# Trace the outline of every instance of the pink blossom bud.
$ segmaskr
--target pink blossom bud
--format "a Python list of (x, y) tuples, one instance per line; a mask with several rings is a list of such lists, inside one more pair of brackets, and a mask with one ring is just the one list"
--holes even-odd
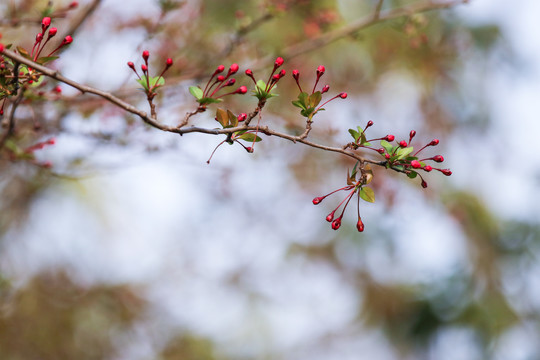
[(356, 226), (358, 231), (361, 232), (365, 231), (364, 230), (364, 225), (361, 219), (359, 218)]
[(321, 93), (323, 93), (323, 94), (329, 91), (329, 87), (330, 89), (329, 85), (325, 85), (322, 90)]
[(142, 52), (142, 58), (146, 61), (148, 61), (149, 57), (149, 52), (150, 51), (146, 50)]
[(275, 67), (277, 68), (283, 65), (284, 61), (285, 60), (281, 57), (277, 57), (275, 61)]
[(426, 172), (428, 172), (432, 171), (433, 168), (431, 166), (427, 165), (423, 168)]
[(411, 161), (411, 166), (416, 169), (420, 168), (421, 166), (420, 162), (416, 160), (412, 160), (414, 161)]
[(57, 33), (57, 28), (53, 27), (54, 28), (50, 28), (48, 34), (48, 38), (50, 38), (54, 37)]
[(237, 116), (238, 122), (242, 122), (246, 120), (247, 119), (247, 115), (246, 113), (242, 113)]
[(337, 230), (340, 228), (341, 224), (341, 217), (337, 219), (332, 222), (332, 229)]
[(293, 69), (292, 75), (295, 80), (298, 80), (300, 75), (299, 71), (295, 69), (294, 71)]
[(49, 17), (44, 17), (42, 20), (42, 27), (46, 29), (47, 28), (50, 26), (51, 22), (51, 18)]
[(317, 75), (320, 76), (324, 74), (325, 72), (325, 67), (322, 65), (321, 65), (317, 67)]
[(407, 142), (403, 140), (399, 142), (399, 145), (403, 148), (407, 147)]
[(243, 94), (247, 93), (247, 88), (246, 86), (242, 86), (240, 87), (234, 92), (239, 94)]
[(225, 68), (224, 65), (219, 65), (216, 70), (215, 73), (216, 74), (223, 72)]
[(64, 39), (62, 43), (64, 45), (66, 45), (72, 43), (73, 39), (70, 35), (67, 35)]
[(432, 158), (435, 162), (439, 162), (439, 163), (444, 161), (444, 157), (441, 155), (437, 155)]
[(394, 135), (387, 135), (385, 138), (386, 141), (390, 142), (394, 141), (395, 138)]
[(348, 95), (346, 92), (343, 92), (339, 94), (339, 97), (342, 99), (346, 99)]
[(433, 139), (429, 144), (429, 146), (435, 146), (439, 144), (439, 140), (437, 139)]
[(238, 64), (234, 63), (230, 66), (228, 73), (228, 75), (231, 75), (236, 73), (239, 69), (239, 68)]
[(319, 205), (317, 204), (321, 203), (324, 198), (322, 197), (317, 197), (313, 199), (312, 202), (315, 205)]
[(79, 4), (77, 1), (73, 1), (69, 4), (69, 8), (72, 9), (77, 8)]
[(225, 76), (221, 75), (220, 74), (217, 78), (218, 83), (219, 82), (223, 82), (225, 80)]
[(166, 66), (169, 67), (173, 65), (173, 61), (172, 58), (167, 58), (166, 61)]
[(444, 169), (440, 171), (445, 175), (448, 176), (452, 175), (452, 171), (449, 169)]

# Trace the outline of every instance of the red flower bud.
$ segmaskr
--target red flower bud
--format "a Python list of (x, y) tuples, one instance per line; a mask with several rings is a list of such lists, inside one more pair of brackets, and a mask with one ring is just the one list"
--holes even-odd
[(312, 202), (315, 205), (319, 205), (317, 204), (321, 203), (324, 198), (322, 197), (317, 197), (313, 199)]
[(223, 82), (225, 80), (225, 76), (221, 75), (220, 74), (217, 78), (218, 83), (219, 82)]
[(410, 139), (414, 138), (415, 134), (416, 136), (416, 131), (415, 130), (411, 130), (410, 133)]
[(386, 153), (385, 156), (386, 159), (389, 160), (391, 156), (389, 155), (391, 154)]
[(280, 78), (279, 74), (276, 74), (272, 76), (272, 80), (277, 82)]
[(428, 186), (427, 182), (424, 180), (422, 180), (421, 185), (423, 188), (427, 188)]
[(251, 77), (252, 75), (253, 77), (253, 73), (251, 69), (246, 69), (245, 72), (246, 75)]
[(411, 161), (411, 166), (416, 169), (420, 168), (421, 166), (420, 162), (416, 160), (412, 160), (414, 161)]
[(228, 80), (224, 86), (231, 86), (235, 84), (236, 80), (233, 78), (232, 78)]
[(173, 65), (173, 61), (172, 58), (167, 58), (166, 61), (166, 66), (169, 67)]
[(225, 68), (224, 65), (219, 65), (216, 70), (215, 73), (216, 74), (223, 72)]
[(292, 75), (295, 80), (298, 80), (300, 75), (299, 71), (295, 69), (294, 71), (293, 69)]
[(359, 218), (356, 226), (358, 231), (361, 232), (365, 231), (364, 230), (364, 225), (361, 219)]
[(236, 73), (239, 69), (239, 68), (238, 64), (234, 63), (230, 66), (228, 73), (228, 75), (231, 75)]
[(332, 222), (332, 229), (337, 230), (340, 228), (341, 224), (341, 218), (342, 217), (338, 218)]
[(53, 37), (57, 34), (57, 28), (53, 27), (54, 28), (50, 28), (48, 33), (48, 37), (49, 39)]
[(377, 149), (377, 152), (381, 154), (383, 154), (385, 150), (383, 149), (385, 148), (381, 148)]
[(403, 148), (407, 147), (407, 145), (408, 145), (406, 141), (403, 140), (399, 142), (399, 145)]
[(348, 95), (346, 92), (343, 92), (338, 95), (341, 99), (346, 99)]
[(325, 71), (325, 67), (322, 65), (321, 65), (317, 67), (317, 74), (318, 76), (322, 76), (323, 75)]
[(247, 88), (246, 86), (242, 86), (238, 88), (235, 92), (236, 93), (241, 94), (245, 94), (247, 92)]
[(1, 42), (0, 45), (0, 53), (4, 51), (4, 46)]
[(452, 175), (452, 171), (449, 169), (444, 169), (440, 171), (445, 175), (448, 176)]
[(38, 43), (42, 41), (43, 39), (43, 35), (42, 33), (38, 33), (36, 36), (36, 43)]
[(328, 92), (330, 87), (328, 86), (330, 85), (325, 85), (322, 90), (321, 93), (325, 93)]
[(275, 61), (275, 67), (277, 68), (283, 65), (284, 61), (285, 60), (281, 57), (277, 57)]
[(52, 90), (52, 91), (58, 94), (60, 94), (62, 91), (61, 87), (58, 85)]
[(64, 45), (66, 45), (72, 43), (73, 39), (70, 35), (67, 35), (64, 39), (62, 43)]
[(279, 73), (279, 77), (281, 78), (285, 76), (286, 74), (286, 72), (283, 68)]
[(369, 127), (373, 126), (374, 122), (371, 120), (369, 120), (367, 124), (366, 128)]
[(434, 139), (427, 145), (431, 146), (435, 146), (439, 144), (439, 140), (438, 139)]
[(142, 52), (142, 58), (146, 61), (148, 61), (149, 56), (149, 52), (150, 51), (146, 50)]
[(390, 142), (394, 141), (395, 138), (394, 135), (387, 135), (385, 138), (386, 141)]
[(148, 67), (144, 64), (141, 65), (141, 70), (146, 73), (148, 71)]
[(73, 1), (69, 4), (69, 8), (72, 9), (76, 8), (79, 5), (77, 1)]
[(247, 119), (247, 115), (246, 113), (242, 113), (237, 116), (238, 122), (241, 122), (246, 120)]
[(128, 62), (127, 63), (128, 67), (133, 68), (131, 69), (135, 70), (134, 63), (130, 61)]
[(333, 219), (335, 211), (331, 212), (328, 216), (327, 214), (326, 221), (331, 222), (333, 221)]
[(247, 147), (246, 149), (249, 153), (253, 153), (253, 148), (251, 147)]
[(444, 161), (444, 159), (442, 155), (437, 155), (432, 158), (435, 162), (439, 162), (439, 163)]
[(428, 165), (426, 165), (423, 169), (427, 172), (428, 172), (432, 171), (432, 167)]
[(51, 22), (51, 18), (49, 17), (44, 17), (42, 20), (42, 27), (46, 29), (47, 28), (50, 26)]

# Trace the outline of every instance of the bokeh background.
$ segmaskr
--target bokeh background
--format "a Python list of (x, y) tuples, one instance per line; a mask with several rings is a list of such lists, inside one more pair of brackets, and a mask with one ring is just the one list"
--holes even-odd
[[(452, 177), (430, 172), (425, 191), (418, 182), (375, 168), (376, 204), (360, 204), (366, 232), (357, 233), (354, 209), (348, 209), (341, 229), (334, 232), (324, 218), (342, 199), (336, 194), (315, 208), (310, 200), (344, 185), (350, 161), (341, 156), (266, 137), (251, 155), (237, 145), (220, 147), (209, 166), (205, 162), (221, 138), (196, 133), (178, 137), (145, 126), (140, 120), (92, 96), (80, 94), (64, 85), (60, 100), (24, 102), (18, 112), (20, 127), (38, 120), (42, 130), (17, 133), (15, 141), (28, 142), (55, 137), (57, 143), (37, 153), (40, 161), (51, 161), (52, 169), (43, 169), (23, 161), (14, 162), (2, 155), (0, 166), (0, 358), (8, 360), (45, 359), (453, 359), (540, 359), (540, 255), (538, 124), (540, 109), (540, 26), (538, 1), (473, 0), (466, 4), (385, 21), (285, 61), (285, 70), (300, 69), (304, 85), (312, 83), (317, 65), (327, 66), (323, 81), (331, 86), (330, 93), (349, 92), (348, 100), (331, 102), (316, 119), (311, 140), (335, 146), (349, 141), (347, 130), (373, 120), (372, 137), (394, 133), (399, 140), (415, 128), (418, 146), (439, 137), (440, 145), (427, 151), (444, 155)], [(60, 32), (72, 27), (75, 41), (53, 65), (70, 79), (115, 93), (145, 110), (147, 106), (126, 61), (140, 62), (141, 50), (151, 50), (151, 71), (160, 71), (167, 56), (176, 59), (157, 104), (161, 122), (173, 124), (196, 107), (186, 88), (205, 82), (217, 65), (238, 62), (242, 71), (253, 66), (257, 77), (266, 77), (276, 55), (373, 14), (375, 0), (277, 1), (114, 0), (80, 1), (77, 9), (62, 12), (69, 2), (11, 0), (0, 3), (2, 41), (31, 48), (43, 12), (50, 6), (59, 16), (52, 21)], [(276, 98), (264, 110), (262, 124), (294, 134), (303, 126), (298, 109), (289, 104), (297, 95), (292, 77), (281, 80)], [(255, 106), (254, 98), (246, 96), (225, 102), (233, 112), (250, 112)], [(384, 0), (381, 13), (418, 4), (422, 1)], [(195, 125), (215, 127), (211, 110), (191, 120)], [(248, 79), (238, 75), (239, 83), (249, 85)]]

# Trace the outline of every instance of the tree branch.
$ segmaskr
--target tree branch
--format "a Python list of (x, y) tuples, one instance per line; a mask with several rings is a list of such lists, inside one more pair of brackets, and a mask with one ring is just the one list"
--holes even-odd
[[(383, 1), (379, 0), (374, 13), (356, 21), (348, 25), (330, 32), (325, 33), (319, 36), (287, 47), (281, 52), (281, 56), (285, 58), (290, 59), (311, 51), (318, 49), (345, 37), (353, 35), (358, 32), (371, 26), (379, 23), (415, 13), (420, 13), (440, 9), (444, 9), (453, 7), (459, 4), (464, 4), (469, 2), (469, 0), (454, 0), (442, 2), (434, 2), (430, 0), (423, 2), (416, 3), (412, 5), (381, 12)], [(262, 64), (267, 64), (272, 62), (273, 58), (268, 57), (261, 61)]]

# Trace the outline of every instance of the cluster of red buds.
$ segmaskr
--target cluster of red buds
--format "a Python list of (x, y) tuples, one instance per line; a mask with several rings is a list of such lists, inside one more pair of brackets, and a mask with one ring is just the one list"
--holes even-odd
[[(3, 115), (6, 98), (15, 94), (22, 84), (35, 85), (42, 84), (41, 80), (42, 78), (40, 73), (31, 67), (24, 65), (17, 64), (10, 60), (0, 56), (0, 76), (7, 78), (11, 78), (11, 81), (2, 83), (0, 87), (0, 99), (3, 99), (0, 109), (0, 116)], [(36, 35), (34, 44), (30, 52), (21, 47), (16, 47), (19, 54), (28, 59), (43, 65), (50, 61), (57, 59), (56, 53), (62, 48), (72, 43), (73, 39), (70, 35), (66, 36), (58, 46), (43, 56), (43, 52), (49, 42), (57, 35), (58, 29), (50, 26), (52, 21), (50, 17), (44, 17), (41, 22), (41, 31)], [(12, 46), (0, 44), (0, 54), (7, 48)]]
[[(404, 173), (411, 178), (420, 177), (422, 187), (427, 188), (427, 183), (417, 170), (422, 170), (426, 172), (430, 172), (434, 170), (438, 171), (447, 176), (452, 174), (451, 170), (442, 168), (434, 167), (425, 162), (432, 161), (438, 163), (442, 163), (445, 158), (441, 155), (437, 155), (420, 159), (418, 155), (425, 149), (432, 146), (436, 146), (440, 143), (438, 139), (434, 139), (415, 152), (411, 143), (416, 134), (415, 130), (410, 131), (408, 140), (397, 141), (394, 135), (387, 135), (381, 138), (366, 139), (365, 133), (367, 129), (373, 125), (373, 121), (370, 120), (367, 124), (364, 129), (359, 128), (356, 130), (350, 129), (349, 131), (355, 140), (355, 142), (351, 144), (355, 149), (362, 148), (373, 150), (377, 152), (385, 158), (385, 167)], [(372, 147), (371, 141), (379, 141), (381, 147), (378, 148)], [(394, 141), (396, 145), (391, 145)]]
[[(47, 43), (57, 34), (57, 28), (53, 27), (49, 28), (51, 23), (51, 17), (44, 17), (41, 24), (42, 26), (42, 31), (36, 35), (35, 42), (30, 55), (33, 61), (39, 62), (40, 56)], [(63, 47), (70, 44), (73, 40), (71, 36), (67, 35), (58, 46), (47, 55), (46, 54), (46, 59), (52, 56), (59, 50)], [(47, 36), (44, 42), (42, 42), (46, 34)]]
[(247, 93), (247, 86), (239, 86), (236, 90), (226, 93), (218, 95), (218, 92), (224, 88), (233, 86), (236, 82), (236, 78), (230, 77), (238, 72), (239, 68), (238, 64), (234, 63), (229, 67), (227, 75), (220, 75), (225, 69), (225, 65), (219, 65), (212, 74), (203, 91), (199, 86), (191, 86), (189, 89), (190, 93), (194, 96), (201, 107), (205, 108), (208, 104), (221, 102), (223, 97), (230, 95)]
[(342, 92), (331, 98), (320, 105), (319, 105), (322, 99), (322, 94), (328, 93), (330, 86), (325, 84), (320, 91), (316, 91), (316, 89), (320, 79), (324, 74), (326, 70), (324, 66), (321, 65), (316, 68), (316, 79), (311, 94), (309, 94), (303, 90), (299, 81), (300, 73), (297, 69), (293, 70), (292, 75), (300, 92), (298, 99), (292, 102), (293, 105), (301, 109), (301, 115), (311, 120), (318, 111), (324, 110), (323, 106), (333, 100), (340, 98), (345, 100), (348, 96), (346, 92)]
[[(347, 186), (335, 190), (326, 195), (314, 198), (311, 202), (315, 205), (318, 205), (327, 197), (339, 191), (350, 191), (340, 203), (339, 203), (337, 207), (326, 216), (326, 220), (331, 223), (332, 229), (337, 230), (341, 227), (342, 220), (346, 209), (350, 201), (356, 193), (357, 195), (357, 214), (358, 218), (356, 227), (359, 232), (363, 232), (365, 227), (360, 214), (360, 198), (368, 202), (374, 202), (374, 192), (372, 188), (365, 186), (371, 182), (373, 176), (371, 170), (368, 166), (364, 167), (360, 173), (357, 171), (358, 162), (354, 167), (352, 173), (347, 175)], [(340, 215), (335, 219), (335, 214), (343, 204), (343, 208)], [(357, 174), (360, 177), (357, 179)]]
[(281, 57), (277, 57), (274, 63), (273, 69), (269, 76), (268, 80), (265, 82), (262, 80), (257, 81), (252, 70), (248, 68), (245, 72), (245, 75), (249, 77), (253, 82), (255, 86), (254, 95), (261, 101), (262, 101), (274, 96), (271, 92), (282, 77), (283, 78), (286, 74), (286, 70), (282, 69), (277, 73), (276, 72), (284, 63), (284, 59)]
[(55, 138), (51, 138), (45, 141), (39, 142), (31, 146), (26, 148), (23, 153), (30, 154), (37, 150), (40, 150), (49, 145), (54, 145), (56, 142)]
[(168, 69), (174, 64), (172, 58), (167, 58), (163, 69), (159, 76), (153, 77), (149, 76), (149, 61), (150, 54), (148, 50), (144, 50), (142, 53), (142, 57), (144, 62), (141, 66), (142, 76), (140, 76), (134, 65), (132, 61), (127, 62), (128, 67), (131, 68), (138, 78), (138, 82), (144, 89), (147, 94), (148, 100), (152, 100), (156, 96), (155, 90), (160, 86), (164, 85), (164, 80), (163, 76)]

